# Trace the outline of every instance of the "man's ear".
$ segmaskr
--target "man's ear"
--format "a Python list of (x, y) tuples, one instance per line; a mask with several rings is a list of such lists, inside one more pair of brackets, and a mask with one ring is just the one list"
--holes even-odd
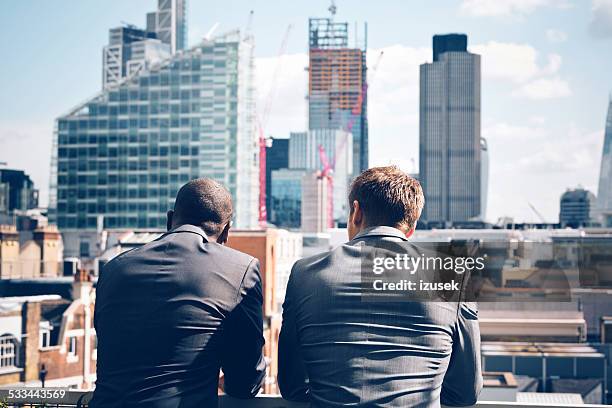
[(217, 239), (217, 243), (224, 245), (227, 241), (228, 239), (231, 222), (228, 222), (225, 226), (223, 230), (219, 235)]
[(359, 203), (357, 200), (354, 200), (352, 204), (352, 210), (353, 224), (356, 226), (361, 226), (363, 222), (364, 215)]
[(410, 229), (406, 234), (405, 233), (406, 238), (410, 238), (413, 234), (415, 232), (415, 228)]
[(173, 210), (169, 210), (167, 213), (167, 231), (170, 231), (172, 228), (172, 224), (174, 213), (174, 211)]

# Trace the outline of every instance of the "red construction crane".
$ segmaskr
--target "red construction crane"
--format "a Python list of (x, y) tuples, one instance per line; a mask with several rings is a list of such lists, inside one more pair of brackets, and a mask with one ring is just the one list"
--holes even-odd
[(271, 83), (266, 98), (262, 115), (257, 120), (257, 124), (259, 135), (259, 223), (261, 227), (265, 227), (267, 220), (266, 195), (266, 142), (264, 129), (265, 129), (275, 95), (277, 81), (282, 64), (282, 58), (286, 51), (287, 44), (292, 25), (289, 25), (286, 30), (281, 43)]
[[(330, 161), (323, 145), (318, 145), (319, 157), (323, 168), (320, 176), (327, 178), (327, 184), (328, 188), (327, 195), (327, 206), (328, 228), (333, 228), (334, 224), (333, 213), (333, 174), (335, 170), (336, 162), (337, 157), (343, 152), (346, 147), (348, 137), (348, 133), (350, 133), (358, 115), (362, 114), (363, 102), (366, 99), (368, 87), (368, 80), (363, 82), (362, 91), (358, 96), (357, 100), (351, 111), (352, 115), (351, 119), (349, 120), (345, 129), (347, 133), (342, 139), (339, 145), (335, 147), (334, 155)], [(370, 79), (372, 83), (384, 52), (381, 50), (375, 63), (372, 68), (372, 74)]]

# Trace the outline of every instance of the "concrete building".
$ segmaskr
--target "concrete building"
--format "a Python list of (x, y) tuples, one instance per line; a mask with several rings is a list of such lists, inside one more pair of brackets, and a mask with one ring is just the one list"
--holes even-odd
[(167, 210), (173, 206), (175, 196), (180, 186), (191, 179), (206, 176), (219, 181), (229, 189), (235, 204), (235, 223), (237, 227), (250, 228), (258, 225), (258, 194), (259, 190), (257, 138), (254, 131), (253, 72), (252, 38), (233, 31), (202, 42), (189, 50), (176, 54), (170, 59), (132, 76), (116, 87), (106, 90), (57, 119), (51, 177), (50, 216), (60, 229), (64, 237), (66, 256), (96, 257), (99, 253), (100, 232), (104, 230), (164, 229)]
[(480, 56), (467, 51), (467, 36), (460, 34), (434, 35), (434, 62), (420, 65), (420, 142), (419, 179), (427, 199), (422, 217), (424, 221), (442, 222), (446, 221), (455, 222), (475, 219), (482, 216), (481, 141), (481, 83)]
[(309, 115), (309, 129), (337, 129), (352, 133), (353, 174), (358, 174), (369, 167), (368, 162), (367, 78), (366, 52), (367, 46), (367, 25), (364, 30), (363, 47), (356, 46), (360, 39), (355, 38), (355, 48), (349, 47), (348, 30), (348, 22), (337, 22), (330, 18), (309, 18), (309, 84), (308, 93)]
[(329, 226), (328, 198), (329, 190), (329, 181), (327, 177), (322, 176), (317, 172), (308, 172), (303, 176), (302, 183), (301, 229), (305, 233), (318, 233), (325, 232)]
[(596, 208), (596, 197), (589, 191), (581, 188), (569, 189), (560, 197), (560, 203), (559, 224), (563, 227), (577, 228), (591, 226), (594, 222), (594, 215)]
[[(18, 231), (15, 226), (0, 225), (0, 279), (17, 279), (51, 277), (61, 276), (63, 264), (63, 246), (60, 233), (55, 226), (43, 226), (31, 231)], [(22, 239), (23, 234), (26, 238)]]

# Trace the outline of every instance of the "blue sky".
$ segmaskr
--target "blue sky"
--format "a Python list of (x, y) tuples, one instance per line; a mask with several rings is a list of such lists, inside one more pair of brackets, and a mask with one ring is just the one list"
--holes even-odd
[[(612, 85), (612, 0), (440, 0), (427, 2), (388, 0), (363, 2), (338, 0), (337, 21), (368, 22), (368, 64), (373, 65), (381, 49), (385, 51), (370, 86), (370, 136), (372, 165), (394, 163), (411, 172), (418, 163), (418, 65), (431, 60), (431, 37), (436, 33), (467, 32), (471, 51), (482, 54), (482, 133), (490, 145), (490, 172), (488, 220), (507, 215), (520, 220), (538, 220), (527, 203), (531, 202), (550, 221), (557, 220), (559, 197), (567, 187), (585, 186), (596, 193), (607, 101)], [(154, 10), (156, 0), (104, 1), (61, 0), (50, 2), (26, 0), (4, 2), (0, 22), (0, 56), (0, 161), (8, 161), (9, 167), (22, 168), (32, 175), (46, 201), (53, 119), (98, 92), (101, 86), (101, 53), (110, 28), (126, 22), (144, 26), (146, 12)], [(217, 2), (190, 0), (188, 7), (189, 44), (194, 44), (218, 21), (218, 32), (246, 26), (249, 11), (254, 9), (253, 30), (256, 40), (258, 105), (263, 106), (278, 59), (278, 51), (287, 26), (291, 24), (286, 53), (281, 59), (275, 97), (265, 133), (280, 136), (306, 128), (306, 78), (307, 17), (328, 16), (329, 1), (231, 1)]]

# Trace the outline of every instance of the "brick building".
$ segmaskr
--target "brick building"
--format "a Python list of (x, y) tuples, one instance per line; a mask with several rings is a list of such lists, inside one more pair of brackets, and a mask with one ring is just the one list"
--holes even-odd
[(92, 283), (86, 273), (78, 273), (72, 285), (72, 300), (67, 300), (58, 295), (44, 295), (0, 298), (0, 385), (21, 384), (40, 386), (40, 373), (46, 370), (45, 385), (88, 389), (93, 387), (95, 381), (96, 359), (96, 337), (93, 325), (93, 317), (95, 294)]

